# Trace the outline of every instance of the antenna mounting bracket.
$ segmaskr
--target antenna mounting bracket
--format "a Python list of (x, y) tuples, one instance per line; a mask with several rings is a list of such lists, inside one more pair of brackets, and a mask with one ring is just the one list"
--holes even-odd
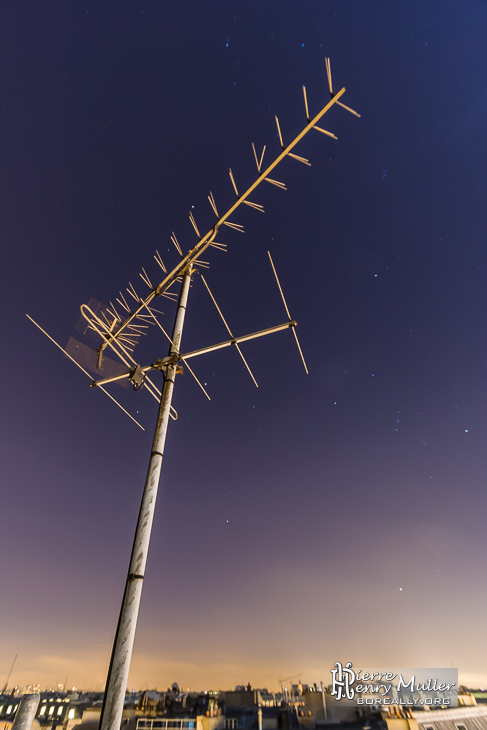
[(134, 390), (140, 390), (144, 384), (145, 378), (145, 373), (141, 366), (137, 364), (135, 368), (130, 371), (129, 380), (132, 382)]

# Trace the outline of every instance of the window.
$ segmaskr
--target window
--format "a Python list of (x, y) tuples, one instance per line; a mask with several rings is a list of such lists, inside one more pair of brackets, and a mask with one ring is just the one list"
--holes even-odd
[(49, 715), (53, 715), (55, 707), (53, 706), (52, 705), (49, 709), (49, 713), (48, 713)]
[(40, 712), (40, 716), (43, 716), (45, 714), (46, 710), (46, 706), (45, 705), (41, 708)]
[(467, 730), (466, 726), (463, 724), (459, 724), (455, 723), (455, 728), (456, 726), (457, 730)]
[(73, 708), (69, 710), (68, 715), (68, 719), (73, 719), (75, 714), (75, 712), (74, 708)]
[(236, 718), (226, 718), (225, 721), (225, 726), (226, 730), (237, 730), (238, 724), (238, 719)]
[(58, 706), (57, 716), (61, 715), (63, 711), (63, 707), (61, 705), (59, 708)]

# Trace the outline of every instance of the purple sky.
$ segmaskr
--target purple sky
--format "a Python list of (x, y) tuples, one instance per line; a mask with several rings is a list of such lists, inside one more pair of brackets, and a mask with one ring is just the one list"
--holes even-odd
[[(155, 249), (171, 268), (179, 259), (168, 238), (173, 229), (185, 251), (197, 242), (187, 217), (190, 209), (205, 232), (214, 223), (207, 196), (211, 189), (222, 212), (234, 201), (227, 168), (231, 167), (242, 189), (256, 177), (250, 142), (267, 146), (267, 161), (279, 153), (274, 114), (288, 142), (305, 124), (301, 85), (306, 84), (312, 114), (328, 100), (324, 58), (330, 56), (335, 89), (347, 86), (344, 102), (363, 114), (360, 120), (335, 107), (322, 122), (339, 140), (311, 133), (296, 150), (314, 163), (311, 169), (287, 159), (275, 174), (289, 189), (287, 193), (268, 185), (252, 196), (267, 212), (241, 211), (234, 218), (247, 233), (221, 233), (229, 253), (211, 250), (207, 280), (234, 334), (243, 334), (287, 320), (265, 251), (273, 255), (310, 370), (306, 377), (290, 333), (280, 333), (242, 347), (260, 386), (257, 391), (234, 351), (222, 351), (193, 362), (212, 398), (208, 403), (188, 374), (177, 380), (174, 403), (180, 418), (170, 426), (129, 686), (227, 687), (248, 681), (277, 690), (277, 678), (301, 673), (302, 681), (330, 681), (329, 667), (339, 660), (369, 666), (456, 666), (464, 683), (487, 683), (486, 646), (485, 334), (486, 6), (480, 1), (342, 2), (120, 2), (5, 2), (0, 7), (1, 89), (1, 235), (4, 253), (0, 642), (0, 682), (18, 653), (11, 684), (65, 682), (87, 688), (104, 685), (151, 442), (157, 404), (145, 394), (112, 386), (111, 391), (147, 428), (141, 432), (26, 320), (26, 311), (64, 346), (75, 335), (80, 305), (94, 298), (108, 303), (131, 281), (142, 294), (141, 266), (156, 280)], [(187, 351), (226, 339), (225, 329), (199, 279), (191, 289), (182, 349)], [(135, 354), (143, 365), (167, 354), (167, 346), (154, 328)], [(174, 307), (164, 299), (163, 324), (170, 329)]]

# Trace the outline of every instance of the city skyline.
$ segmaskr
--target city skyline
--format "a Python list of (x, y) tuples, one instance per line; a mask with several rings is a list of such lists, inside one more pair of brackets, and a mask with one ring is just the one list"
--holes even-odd
[[(216, 686), (192, 687), (181, 686), (178, 682), (172, 682), (163, 687), (127, 687), (127, 694), (133, 694), (138, 695), (148, 691), (153, 691), (162, 693), (174, 691), (176, 684), (178, 691), (195, 693), (202, 692), (211, 694), (223, 691), (235, 691), (266, 690), (276, 700), (280, 700), (283, 696), (283, 690), (299, 694), (308, 691), (323, 691), (328, 695), (333, 685), (333, 680), (329, 682), (303, 682), (300, 678), (293, 677), (282, 679), (276, 690), (271, 683), (263, 684), (258, 686), (248, 682), (228, 687), (221, 685)], [(86, 694), (101, 695), (104, 691), (94, 688), (60, 684), (43, 686), (36, 684), (32, 684), (5, 688), (3, 695), (19, 697), (25, 694), (33, 693), (59, 695), (75, 693), (81, 695)], [(459, 680), (458, 685), (458, 695), (474, 692), (485, 692), (485, 687), (467, 686)], [(409, 681), (411, 675), (407, 674), (405, 681)], [(424, 672), (424, 669), (415, 669), (414, 671)], [(431, 685), (434, 691), (433, 679)], [(432, 672), (438, 671), (433, 669)]]

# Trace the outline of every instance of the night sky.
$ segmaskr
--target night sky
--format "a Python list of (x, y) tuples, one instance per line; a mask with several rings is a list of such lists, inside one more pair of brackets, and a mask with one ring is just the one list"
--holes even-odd
[[(211, 189), (221, 213), (234, 201), (228, 167), (242, 190), (256, 177), (251, 144), (267, 145), (267, 163), (281, 151), (273, 116), (277, 114), (287, 143), (306, 123), (301, 86), (305, 83), (312, 115), (328, 101), (324, 56), (330, 56), (335, 91), (346, 85), (344, 102), (362, 114), (361, 120), (334, 106), (321, 122), (339, 141), (311, 132), (297, 149), (313, 166), (286, 159), (274, 174), (289, 190), (263, 184), (251, 197), (267, 211), (240, 210), (233, 217), (247, 232), (221, 231), (227, 254), (210, 248), (207, 280), (235, 336), (287, 321), (267, 255), (271, 250), (311, 374), (305, 374), (290, 331), (241, 346), (260, 387), (256, 388), (233, 348), (191, 362), (212, 398), (209, 403), (188, 373), (178, 377), (173, 403), (180, 417), (170, 428), (128, 687), (229, 688), (244, 681), (277, 690), (277, 678), (299, 674), (304, 682), (331, 681), (330, 668), (337, 660), (370, 667), (458, 667), (464, 684), (487, 683), (485, 615), (486, 602), (485, 243), (487, 6), (479, 0), (245, 2), (172, 0), (49, 2), (5, 0), (0, 7), (0, 86), (3, 394), (0, 595), (0, 683), (19, 654), (10, 683), (103, 688), (150, 450), (157, 405), (147, 393), (112, 385), (110, 391), (144, 425), (143, 433), (25, 318), (27, 312), (65, 348), (90, 297), (108, 303), (131, 281), (141, 295), (149, 292), (138, 275), (143, 265), (154, 283), (163, 278), (153, 258), (157, 248), (170, 269), (179, 261), (169, 235), (174, 230), (185, 252), (198, 241), (187, 217), (190, 210), (205, 233), (215, 222), (207, 197)], [(198, 276), (190, 291), (183, 352), (227, 339), (226, 331)], [(167, 354), (167, 343), (154, 327), (134, 355), (143, 365)], [(170, 329), (175, 306), (163, 299), (161, 324)]]

